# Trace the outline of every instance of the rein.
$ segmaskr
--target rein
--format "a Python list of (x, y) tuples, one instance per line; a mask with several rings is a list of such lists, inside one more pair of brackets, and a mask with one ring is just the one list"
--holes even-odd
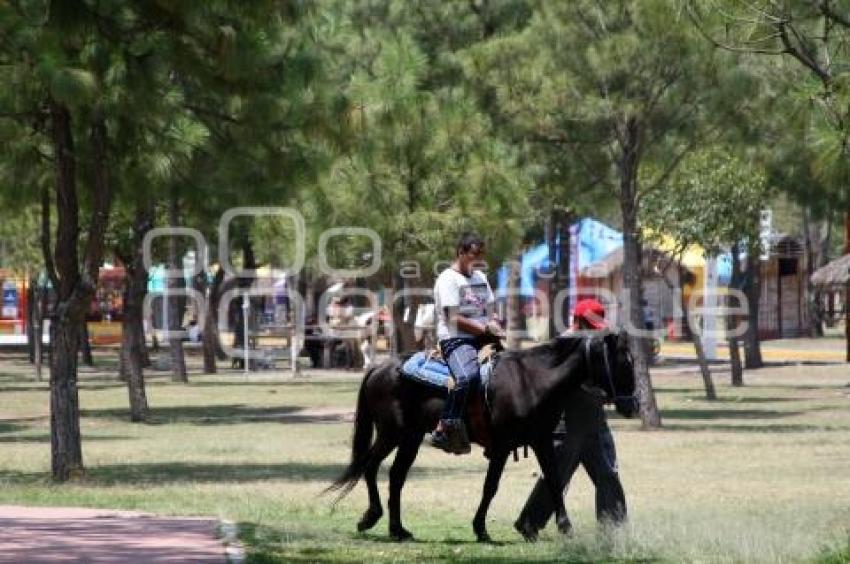
[[(613, 403), (622, 400), (628, 400), (633, 398), (633, 395), (626, 396), (622, 395), (618, 395), (616, 386), (613, 380), (611, 366), (609, 358), (610, 353), (607, 344), (602, 338), (604, 368), (605, 376), (612, 392), (614, 397), (608, 398), (606, 393), (601, 390), (598, 393), (605, 396), (606, 403)], [(585, 338), (585, 359), (589, 369), (591, 365), (591, 350), (592, 338)]]

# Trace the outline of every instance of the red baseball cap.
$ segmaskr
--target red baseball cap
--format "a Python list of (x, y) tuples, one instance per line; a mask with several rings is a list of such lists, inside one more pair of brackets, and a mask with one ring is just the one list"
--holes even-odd
[(598, 300), (590, 298), (581, 300), (576, 304), (574, 311), (574, 319), (576, 323), (579, 318), (583, 319), (589, 326), (596, 330), (603, 330), (607, 328), (605, 320), (605, 308)]

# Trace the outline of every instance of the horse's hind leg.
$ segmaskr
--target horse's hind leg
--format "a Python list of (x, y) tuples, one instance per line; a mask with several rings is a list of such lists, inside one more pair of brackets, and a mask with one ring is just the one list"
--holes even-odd
[(369, 500), (369, 507), (364, 513), (357, 525), (357, 530), (362, 532), (371, 529), (379, 520), (382, 517), (383, 513), (377, 482), (377, 476), (380, 465), (386, 457), (395, 447), (394, 443), (379, 436), (373, 447), (369, 463), (364, 472), (364, 479), (367, 485)]
[(401, 491), (405, 482), (408, 472), (416, 457), (423, 437), (421, 433), (405, 435), (400, 442), (396, 456), (390, 470), (389, 477), (390, 483), (388, 504), (389, 510), (389, 531), (391, 538), (401, 541), (412, 539), (413, 535), (402, 526), (400, 509)]
[(486, 530), (486, 515), (490, 504), (496, 493), (507, 458), (507, 454), (499, 452), (493, 455), (490, 461), (487, 472), (483, 489), (482, 498), (473, 521), (473, 528), (479, 542), (489, 542), (492, 540)]

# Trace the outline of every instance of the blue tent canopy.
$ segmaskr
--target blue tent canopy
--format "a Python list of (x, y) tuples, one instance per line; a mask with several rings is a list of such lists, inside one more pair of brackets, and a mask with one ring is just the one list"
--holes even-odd
[(600, 222), (590, 218), (584, 218), (578, 222), (578, 268), (582, 269), (601, 260), (614, 251), (622, 247), (624, 234)]
[[(623, 234), (605, 224), (591, 218), (583, 218), (570, 227), (575, 238), (577, 233), (576, 245), (578, 253), (578, 266), (579, 270), (600, 261), (623, 245)], [(535, 279), (541, 274), (547, 275), (553, 266), (549, 258), (549, 250), (546, 244), (540, 244), (530, 248), (523, 254), (520, 275), (520, 294), (525, 297), (534, 297)], [(718, 281), (720, 285), (728, 285), (731, 279), (732, 262), (730, 252), (724, 252), (717, 257), (717, 265)], [(507, 265), (503, 265), (497, 272), (497, 297), (504, 298), (507, 290), (509, 273)], [(560, 263), (559, 246), (556, 246), (555, 264)]]
[[(573, 232), (578, 231), (578, 267), (582, 268), (603, 258), (613, 251), (622, 246), (622, 234), (602, 223), (586, 217), (572, 226)], [(535, 279), (542, 274), (547, 275), (554, 266), (549, 257), (549, 249), (545, 243), (530, 248), (523, 254), (520, 272), (520, 294), (525, 297), (534, 297)], [(509, 272), (507, 266), (503, 265), (497, 272), (497, 297), (505, 297), (507, 289)], [(559, 238), (556, 238), (556, 249), (555, 264), (560, 263), (559, 248)]]

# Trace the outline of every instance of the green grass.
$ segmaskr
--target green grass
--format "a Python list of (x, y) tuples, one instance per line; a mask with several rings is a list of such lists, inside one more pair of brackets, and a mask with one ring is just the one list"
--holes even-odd
[(846, 541), (842, 544), (839, 543), (836, 547), (824, 549), (822, 553), (818, 555), (817, 564), (844, 564), (850, 562), (850, 537), (848, 537)]
[[(478, 449), (469, 457), (451, 457), (423, 446), (403, 496), (404, 523), (417, 536), (417, 542), (398, 544), (387, 541), (385, 520), (368, 534), (358, 535), (353, 527), (366, 504), (365, 488), (359, 486), (334, 509), (322, 491), (347, 463), (351, 424), (343, 418), (353, 409), (359, 378), (357, 374), (309, 375), (294, 381), (269, 373), (247, 379), (235, 373), (204, 377), (192, 374), (190, 385), (172, 384), (160, 373), (150, 373), (148, 391), (153, 418), (143, 426), (126, 421), (127, 390), (108, 373), (88, 372), (81, 376), (81, 400), (86, 478), (72, 484), (56, 485), (49, 483), (49, 435), (46, 385), (32, 382), (28, 367), (19, 358), (0, 358), (0, 503), (110, 507), (179, 515), (211, 515), (238, 522), (251, 562), (315, 561), (378, 562), (419, 560), (506, 562), (514, 561), (843, 562), (850, 560), (850, 472), (850, 371), (846, 366), (773, 368), (747, 374), (748, 387), (737, 389), (722, 385), (729, 375), (718, 374), (720, 401), (704, 401), (697, 374), (668, 372), (653, 375), (666, 426), (661, 432), (643, 432), (635, 421), (612, 418), (630, 514), (630, 524), (615, 532), (598, 531), (594, 520), (592, 487), (583, 471), (577, 474), (566, 500), (577, 534), (564, 540), (548, 527), (537, 544), (524, 543), (510, 527), (538, 472), (532, 459), (510, 462), (487, 523), (497, 545), (475, 544), (470, 522), (478, 501), (486, 464)], [(382, 495), (386, 496), (386, 467), (381, 474)]]

